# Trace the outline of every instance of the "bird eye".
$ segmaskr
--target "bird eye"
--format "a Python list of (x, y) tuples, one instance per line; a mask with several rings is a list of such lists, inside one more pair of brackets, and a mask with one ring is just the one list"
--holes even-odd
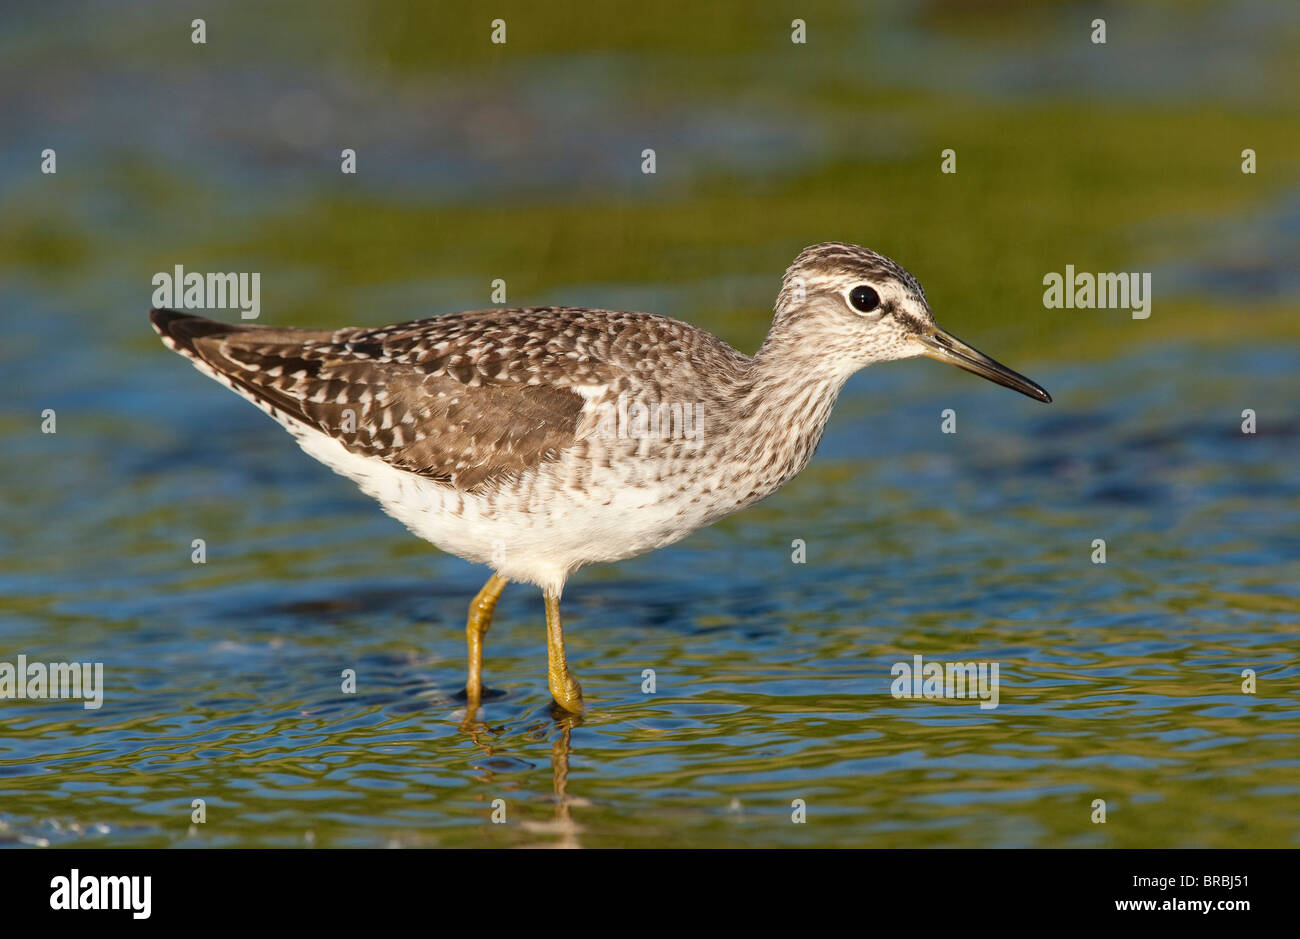
[(876, 290), (869, 286), (861, 285), (854, 288), (849, 295), (849, 300), (854, 309), (864, 313), (871, 312), (877, 309), (880, 305), (880, 298)]

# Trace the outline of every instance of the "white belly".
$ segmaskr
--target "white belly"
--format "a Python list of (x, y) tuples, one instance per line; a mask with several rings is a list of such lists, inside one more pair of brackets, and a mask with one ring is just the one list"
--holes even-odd
[(507, 580), (532, 583), (558, 595), (568, 574), (586, 564), (620, 560), (676, 541), (721, 514), (679, 475), (664, 478), (659, 465), (621, 458), (602, 471), (585, 462), (580, 486), (571, 462), (547, 463), (518, 483), (482, 493), (465, 493), (447, 485), (392, 466), (376, 458), (352, 454), (338, 442), (315, 431), (283, 421), (308, 454), (351, 480), (412, 531), (448, 553), (491, 567)]

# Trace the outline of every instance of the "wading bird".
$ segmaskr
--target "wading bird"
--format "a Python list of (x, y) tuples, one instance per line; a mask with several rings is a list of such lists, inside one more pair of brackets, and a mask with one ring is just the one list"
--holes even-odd
[(497, 600), (508, 580), (532, 583), (544, 593), (548, 644), (548, 685), (556, 705), (580, 713), (583, 694), (566, 663), (559, 606), (565, 579), (585, 564), (617, 561), (664, 546), (770, 495), (804, 468), (817, 447), (834, 402), (849, 376), (872, 363), (924, 355), (953, 364), (1045, 403), (1052, 399), (1041, 387), (938, 328), (918, 281), (894, 261), (855, 245), (831, 242), (805, 248), (786, 271), (767, 338), (752, 358), (698, 327), (659, 315), (566, 307), (494, 309), (445, 315), (388, 326), (323, 330), (233, 325), (159, 308), (149, 314), (163, 341), (205, 373), (256, 404), (293, 434), (305, 452), (356, 483), (413, 532), (450, 553), (494, 570), (469, 607), (467, 696), (471, 710), (480, 701), (482, 645)]

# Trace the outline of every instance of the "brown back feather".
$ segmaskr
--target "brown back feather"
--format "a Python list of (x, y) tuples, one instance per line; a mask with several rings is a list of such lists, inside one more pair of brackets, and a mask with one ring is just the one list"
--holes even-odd
[(155, 328), (175, 350), (210, 367), (247, 395), (336, 440), (353, 453), (380, 458), (392, 466), (471, 492), (532, 469), (572, 445), (585, 401), (575, 390), (528, 380), (555, 362), (558, 350), (539, 347), (526, 357), (533, 367), (522, 368), (518, 357), (496, 347), (488, 329), (440, 329), (436, 319), (377, 330), (353, 329), (335, 332), (228, 325), (173, 311), (151, 311)]

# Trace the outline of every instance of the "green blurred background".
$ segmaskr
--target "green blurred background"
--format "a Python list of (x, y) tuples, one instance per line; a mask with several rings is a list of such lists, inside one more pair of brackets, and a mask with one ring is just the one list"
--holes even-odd
[[(326, 3), (18, 3), (0, 13), (0, 292), (4, 529), (0, 534), (0, 657), (103, 659), (112, 687), (99, 713), (51, 701), (0, 706), (0, 843), (359, 845), (363, 844), (1295, 846), (1300, 835), (1295, 646), (1300, 517), (1295, 376), (1300, 357), (1300, 5), (1289, 2), (999, 2), (542, 4)], [(482, 573), (426, 547), (305, 456), (270, 422), (163, 350), (144, 321), (156, 271), (260, 271), (262, 323), (367, 326), (490, 304), (490, 282), (505, 279), (510, 305), (575, 304), (661, 312), (702, 324), (748, 353), (763, 339), (781, 271), (807, 243), (855, 241), (895, 258), (921, 279), (940, 324), (1045, 385), (1057, 398), (1049, 410), (930, 362), (878, 366), (851, 382), (813, 467), (771, 501), (662, 553), (579, 576), (570, 589), (571, 660), (596, 706), (578, 727), (553, 725), (546, 711), (538, 598), (524, 588), (507, 593), (488, 641), (489, 736), (470, 741), (455, 726), (464, 608)], [(891, 699), (889, 665), (913, 654), (1003, 662), (1001, 709)], [(1043, 276), (1070, 264), (1080, 271), (1152, 272), (1151, 318), (1120, 311), (1043, 309)], [(505, 794), (521, 824), (489, 825), (487, 804)], [(341, 700), (336, 675), (359, 668), (364, 694)], [(210, 823), (189, 828), (193, 797), (210, 799)], [(1245, 667), (1263, 676), (1255, 699), (1236, 690)], [(937, 432), (943, 407), (960, 410), (956, 437)], [(1093, 537), (1110, 540), (1109, 565), (1088, 562)], [(659, 695), (640, 694), (642, 668), (661, 671)], [(809, 801), (810, 824), (789, 824), (793, 797)], [(809, 564), (789, 564), (791, 539), (809, 541)], [(189, 564), (190, 540), (211, 544), (207, 566)], [(1107, 826), (1088, 821), (1094, 797), (1113, 807)], [(1242, 409), (1258, 411), (1259, 435), (1239, 433)], [(58, 411), (58, 435), (37, 432), (44, 408)], [(57, 175), (38, 172), (43, 149), (57, 150)], [(342, 149), (356, 150), (358, 173), (339, 173)], [(489, 43), (492, 19), (507, 21), (507, 43)], [(943, 149), (957, 151), (957, 174), (939, 172)], [(206, 19), (206, 45), (189, 41), (194, 17)], [(806, 21), (807, 44), (789, 41), (794, 17)], [(1257, 151), (1258, 173), (1240, 172), (1245, 148)], [(656, 150), (657, 173), (641, 173), (643, 149)], [(1107, 43), (1090, 42), (1096, 17), (1106, 18)]]

